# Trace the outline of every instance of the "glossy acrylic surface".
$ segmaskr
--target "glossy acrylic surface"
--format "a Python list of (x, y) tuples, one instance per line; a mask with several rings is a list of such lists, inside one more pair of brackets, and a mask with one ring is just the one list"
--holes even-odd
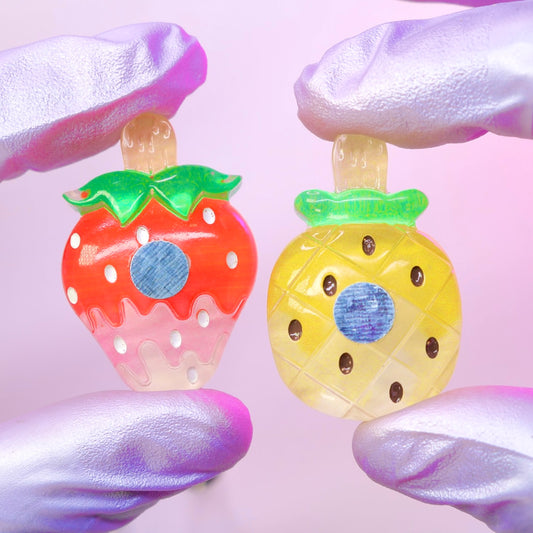
[(161, 115), (154, 113), (144, 113), (132, 120), (123, 128), (121, 138), (121, 147), (125, 169), (133, 169), (150, 174), (154, 174), (166, 168), (176, 166), (177, 156), (177, 144), (175, 132), (168, 119)]
[(115, 171), (98, 176), (79, 189), (65, 194), (64, 198), (82, 214), (87, 213), (104, 206), (124, 225), (132, 221), (144, 208), (152, 197), (178, 217), (186, 219), (203, 197), (218, 198), (227, 200), (241, 181), (240, 176), (230, 176), (218, 172), (210, 168), (197, 165), (170, 166), (153, 174), (135, 170)]
[[(83, 215), (69, 237), (63, 256), (63, 277), (64, 289), (74, 310), (98, 340), (125, 381), (133, 388), (140, 390), (158, 390), (172, 388), (196, 388), (204, 384), (214, 372), (235, 321), (252, 288), (257, 264), (254, 242), (248, 227), (241, 217), (226, 200), (203, 198), (186, 219), (181, 219), (153, 198), (130, 224), (123, 225), (105, 208), (100, 208)], [(163, 254), (152, 252), (161, 248), (170, 249)]]
[[(441, 249), (415, 229), (408, 226), (384, 224), (345, 224), (310, 228), (291, 243), (283, 252), (273, 270), (268, 295), (268, 327), (278, 372), (291, 391), (312, 407), (331, 415), (355, 419), (368, 419), (394, 411), (438, 393), (447, 383), (453, 370), (458, 351), (461, 325), (461, 316), (459, 292), (452, 266)], [(375, 295), (366, 293), (366, 310), (358, 311), (353, 303), (345, 304), (346, 294), (366, 284), (373, 284), (379, 288)], [(352, 316), (356, 325), (368, 327), (369, 333), (354, 342), (353, 328), (338, 321), (339, 302), (343, 304), (343, 310)], [(290, 335), (289, 326), (295, 320), (300, 324), (298, 336)], [(327, 289), (334, 278), (336, 290)], [(384, 326), (381, 317), (390, 321)], [(375, 246), (369, 247), (370, 236)], [(393, 317), (389, 300), (393, 302)]]
[[(253, 230), (260, 261), (255, 288), (239, 317), (218, 369), (208, 385), (236, 396), (249, 407), (254, 425), (254, 440), (248, 457), (205, 489), (191, 490), (160, 502), (120, 531), (126, 533), (175, 533), (180, 529), (191, 532), (244, 533), (300, 532), (371, 533), (488, 533), (486, 525), (448, 506), (427, 505), (373, 483), (354, 463), (351, 444), (356, 423), (321, 414), (297, 399), (279, 377), (270, 349), (265, 313), (269, 276), (283, 248), (306, 228), (293, 209), (294, 197), (305, 189), (331, 189), (330, 144), (312, 135), (297, 118), (292, 85), (305, 65), (318, 61), (326, 50), (339, 41), (386, 21), (429, 18), (460, 10), (465, 6), (428, 2), (340, 0), (334, 5), (310, 0), (258, 3), (243, 0), (190, 2), (130, 0), (83, 2), (29, 0), (8, 5), (1, 40), (2, 50), (56, 35), (91, 35), (126, 24), (154, 20), (176, 22), (199, 39), (209, 58), (207, 82), (186, 100), (172, 121), (178, 134), (179, 164), (200, 163), (220, 170), (243, 175), (243, 185), (231, 201)], [(533, 299), (531, 278), (533, 219), (530, 215), (533, 184), (525, 170), (533, 165), (531, 141), (487, 135), (473, 141), (422, 150), (407, 150), (389, 146), (391, 192), (419, 187), (432, 202), (416, 225), (441, 244), (454, 265), (460, 283), (464, 325), (458, 362), (448, 389), (487, 384), (532, 386), (533, 359), (524, 345), (531, 322), (530, 306)], [(121, 168), (120, 151), (114, 147), (94, 157), (44, 174), (33, 172), (1, 184), (0, 217), (4, 230), (2, 261), (4, 312), (2, 372), (2, 419), (14, 418), (44, 405), (89, 392), (124, 388), (124, 384), (64, 298), (59, 266), (65, 243), (79, 217), (60, 197), (64, 191), (75, 189), (97, 174)], [(512, 187), (507, 176), (517, 177)]]
[(296, 197), (295, 207), (299, 214), (311, 226), (345, 223), (381, 223), (414, 225), (417, 218), (426, 208), (428, 204), (427, 198), (420, 190), (412, 189), (388, 194), (379, 190), (356, 188), (333, 193), (320, 190), (314, 190), (304, 191)]
[(101, 174), (79, 189), (65, 194), (64, 198), (79, 211), (82, 217), (71, 233), (64, 252), (62, 269), (64, 289), (71, 306), (100, 344), (123, 379), (132, 388), (138, 390), (188, 389), (201, 387), (214, 373), (235, 322), (252, 288), (257, 267), (256, 250), (250, 230), (240, 215), (227, 201), (241, 181), (240, 176), (230, 176), (200, 165), (176, 165), (176, 139), (171, 123), (163, 116), (147, 112), (135, 118), (123, 128), (121, 144), (125, 170)]
[(332, 163), (336, 192), (357, 188), (372, 189), (386, 192), (388, 160), (388, 152), (386, 143), (381, 140), (362, 135), (342, 134), (336, 137), (332, 155)]

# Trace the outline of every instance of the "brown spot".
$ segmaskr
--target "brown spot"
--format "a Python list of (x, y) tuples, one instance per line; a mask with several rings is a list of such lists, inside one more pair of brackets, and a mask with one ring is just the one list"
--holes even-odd
[(351, 355), (349, 353), (345, 352), (340, 356), (339, 361), (339, 367), (340, 371), (344, 374), (348, 374), (352, 372), (353, 368), (353, 359)]
[(403, 396), (403, 389), (402, 385), (398, 382), (393, 382), (395, 383), (392, 383), (389, 390), (389, 394), (391, 401), (395, 403), (399, 403), (401, 400)]
[(325, 294), (329, 296), (333, 296), (336, 292), (337, 290), (337, 283), (335, 277), (332, 275), (328, 275), (324, 278), (323, 283), (323, 289)]
[(426, 354), (427, 354), (429, 358), (433, 359), (438, 355), (439, 349), (439, 344), (437, 339), (433, 337), (431, 337), (427, 339), (426, 344)]
[(422, 270), (419, 266), (416, 266), (412, 268), (410, 276), (412, 282), (414, 286), (419, 287), (424, 284), (424, 274)]
[(365, 254), (370, 256), (371, 255), (375, 252), (376, 246), (374, 239), (369, 235), (368, 235), (363, 238), (362, 243), (362, 247)]
[(293, 341), (297, 341), (301, 338), (302, 334), (302, 327), (301, 323), (297, 319), (293, 319), (290, 323), (288, 329), (289, 336)]

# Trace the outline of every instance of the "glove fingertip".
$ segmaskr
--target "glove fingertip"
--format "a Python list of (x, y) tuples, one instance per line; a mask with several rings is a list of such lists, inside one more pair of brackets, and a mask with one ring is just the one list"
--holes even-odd
[(214, 424), (216, 424), (219, 431), (220, 441), (228, 452), (228, 460), (232, 463), (227, 465), (228, 469), (245, 456), (249, 449), (251, 444), (253, 433), (253, 426), (248, 408), (238, 399), (228, 394), (214, 390), (203, 390), (202, 392), (205, 399)]

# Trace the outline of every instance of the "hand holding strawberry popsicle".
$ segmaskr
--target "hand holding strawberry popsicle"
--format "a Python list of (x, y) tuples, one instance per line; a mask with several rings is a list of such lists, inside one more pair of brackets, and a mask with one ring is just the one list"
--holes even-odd
[(214, 374), (236, 320), (252, 288), (257, 264), (255, 246), (250, 229), (228, 200), (241, 180), (240, 176), (229, 176), (206, 167), (195, 165), (176, 166), (176, 140), (171, 124), (161, 115), (146, 113), (129, 122), (123, 130), (122, 147), (126, 170), (107, 173), (97, 177), (78, 190), (65, 194), (66, 198), (83, 216), (71, 232), (63, 256), (63, 279), (66, 295), (73, 309), (98, 341), (125, 382), (135, 390), (195, 389), (203, 385)]
[[(0, 531), (5, 532), (40, 532), (107, 531), (121, 527), (159, 500), (207, 480), (230, 468), (246, 454), (251, 440), (252, 429), (248, 411), (239, 400), (218, 391), (199, 390), (138, 393), (126, 391), (96, 393), (70, 400), (0, 425)], [(0, 105), (0, 179), (14, 178), (29, 169), (48, 170), (94, 154), (118, 141), (122, 127), (140, 113), (150, 110), (169, 116), (175, 112), (185, 97), (204, 81), (206, 69), (205, 54), (198, 42), (177, 26), (170, 24), (140, 24), (109, 31), (94, 38), (60, 37), (0, 53), (0, 66), (3, 94)], [(42, 94), (52, 93), (43, 106)]]

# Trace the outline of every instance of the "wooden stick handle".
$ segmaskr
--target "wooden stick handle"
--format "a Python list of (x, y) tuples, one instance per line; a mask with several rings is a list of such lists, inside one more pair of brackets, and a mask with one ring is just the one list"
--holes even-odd
[(341, 134), (335, 139), (333, 150), (332, 161), (336, 193), (349, 189), (357, 188), (376, 189), (386, 193), (387, 166), (388, 162), (386, 142), (363, 135)]
[(152, 174), (171, 166), (176, 166), (177, 162), (176, 136), (170, 123), (164, 116), (153, 113), (145, 113), (137, 117), (128, 123), (122, 131), (121, 146), (125, 169), (132, 169)]

